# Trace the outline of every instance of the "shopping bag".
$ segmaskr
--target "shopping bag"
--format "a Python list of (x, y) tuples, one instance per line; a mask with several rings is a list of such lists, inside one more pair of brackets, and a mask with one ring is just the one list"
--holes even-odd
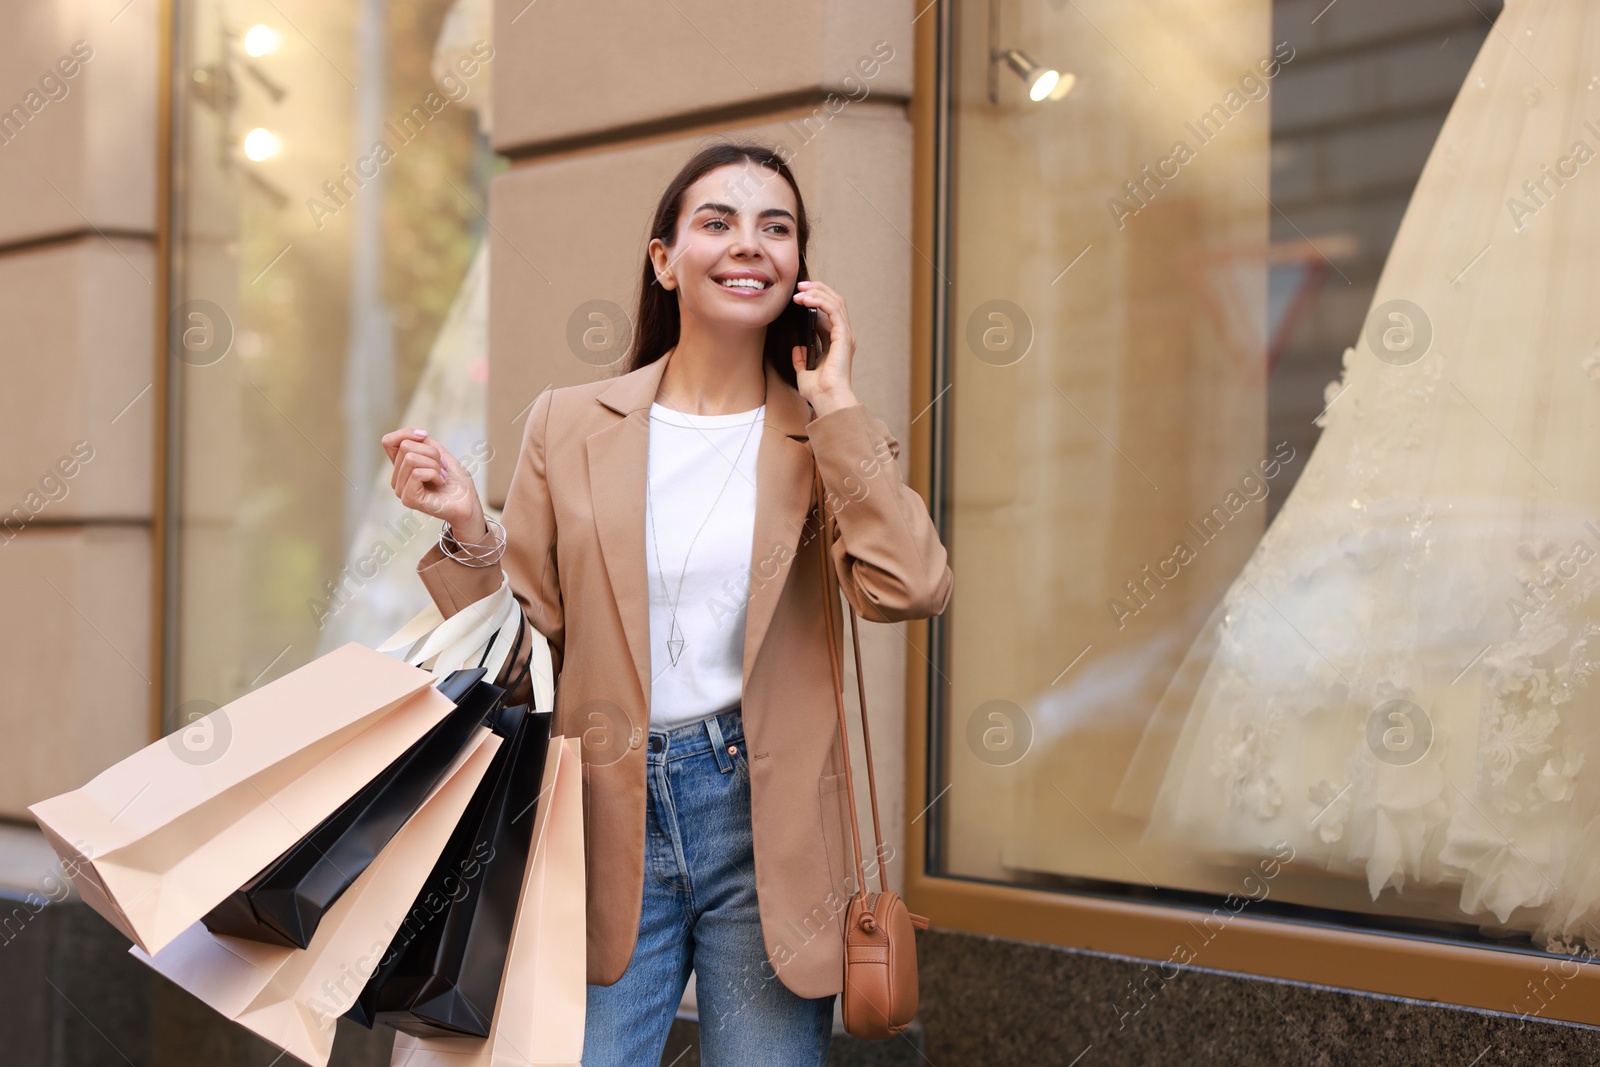
[(436, 686), (457, 704), (454, 711), (322, 823), (202, 918), (210, 932), (292, 947), (307, 948), (325, 914), (417, 810), (455, 758), (468, 744), (503, 691), (481, 683), (485, 669), (459, 670)]
[(488, 1038), (397, 1034), (391, 1061), (392, 1067), (525, 1067), (578, 1064), (583, 1048), (586, 1002), (586, 901), (581, 749), (579, 738), (552, 737), (536, 811), (535, 846), (528, 865), (513, 925), (503, 979)]
[(329, 1061), (338, 1017), (347, 1009), (406, 917), (417, 893), (497, 753), (502, 739), (480, 726), (424, 802), (330, 910), (305, 951), (213, 934), (197, 922), (152, 957), (135, 946), (131, 954), (216, 1010), (307, 1063), (322, 1067)]
[[(550, 738), (551, 713), (509, 708), (500, 729), (508, 735), (492, 768), (450, 840), (423, 893), (439, 903), (436, 913), (377, 971), (360, 1001), (361, 1016), (414, 1034), (455, 1033), (486, 1037), (505, 968), (511, 931), (532, 846), (537, 804)], [(445, 881), (472, 860), (474, 868), (451, 893)]]
[(101, 773), (84, 787), (29, 807), (87, 902), (147, 952), (156, 952), (302, 836), (453, 709), (454, 704), (432, 686), (433, 676), (352, 642), (242, 697), (205, 717), (221, 751), (196, 763), (167, 740), (158, 741)]
[[(519, 646), (527, 624), (504, 579), (497, 591), (446, 623), (436, 607), (424, 611), (379, 648), (391, 651), (410, 645), (419, 633), (427, 638), (406, 660), (414, 665), (431, 664), (435, 672), (490, 637), (478, 669), (459, 668), (437, 686), (457, 704), (457, 710), (275, 862), (206, 915), (204, 922), (214, 932), (306, 948), (322, 915), (414, 811), (477, 724), (505, 693), (482, 679), (497, 673), (506, 656)], [(516, 615), (515, 634), (507, 634), (507, 618)]]
[[(76, 790), (34, 804), (29, 809), (62, 861), (83, 899), (147, 953), (157, 952), (302, 838), (454, 710), (456, 704), (436, 688), (425, 664), (447, 674), (478, 658), (495, 633), (519, 608), (504, 581), (497, 592), (411, 639), (423, 645), (399, 659), (351, 642), (243, 696), (180, 731), (135, 753)], [(511, 642), (503, 642), (484, 666), (497, 671), (511, 651)]]

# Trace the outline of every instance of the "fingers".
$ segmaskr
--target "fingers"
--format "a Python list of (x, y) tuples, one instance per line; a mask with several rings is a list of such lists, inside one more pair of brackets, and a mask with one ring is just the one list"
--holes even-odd
[(411, 508), (426, 512), (430, 510), (426, 505), (431, 502), (432, 487), (439, 484), (439, 474), (437, 470), (425, 467), (414, 467), (408, 470), (402, 483), (399, 494), (402, 503)]
[(477, 506), (476, 489), (471, 480), (463, 475), (450, 476), (422, 457), (409, 457), (405, 460), (398, 495), (405, 506), (424, 512), (432, 517), (454, 522), (473, 512)]
[(793, 299), (804, 306), (816, 308), (819, 312), (819, 329), (828, 332), (830, 344), (840, 333), (849, 334), (849, 325), (843, 297), (823, 283), (811, 281), (799, 282), (800, 287)]
[(395, 430), (383, 435), (381, 442), (391, 462), (395, 461), (400, 443), (405, 440), (425, 440), (428, 432), (424, 429), (407, 427)]
[(402, 465), (410, 457), (418, 457), (445, 473), (449, 471), (448, 453), (439, 445), (431, 440), (418, 440), (414, 438), (402, 438), (398, 443), (392, 456), (394, 467), (391, 477), (391, 488), (398, 491), (403, 481)]
[(445, 472), (441, 467), (436, 456), (416, 450), (408, 450), (403, 452), (395, 466), (392, 478), (392, 488), (406, 506), (432, 514), (434, 501), (436, 490), (441, 489), (447, 484)]
[(384, 445), (394, 462), (391, 474), (391, 487), (404, 506), (438, 518), (449, 520), (472, 511), (476, 497), (476, 488), (471, 478), (449, 451), (421, 431), (407, 428), (384, 435)]
[[(812, 281), (799, 282), (794, 300), (803, 306), (816, 309), (818, 313), (818, 333), (822, 341), (822, 356), (815, 371), (806, 375), (801, 390), (809, 401), (814, 394), (847, 392), (850, 387), (854, 348), (854, 342), (844, 301), (841, 295), (824, 283)], [(796, 356), (797, 382), (804, 369), (804, 360)]]
[(818, 305), (818, 331), (822, 336), (824, 341), (830, 343), (834, 334), (835, 320), (822, 307)]
[(443, 449), (427, 439), (427, 430), (412, 428), (402, 428), (383, 435), (381, 442), (393, 466), (391, 472), (391, 488), (398, 496), (401, 492), (404, 482), (401, 463), (408, 454), (423, 454), (444, 469)]
[(825, 299), (830, 296), (836, 296), (831, 289), (822, 283), (811, 281), (803, 281), (798, 283), (796, 292), (793, 297), (794, 301), (804, 306), (821, 308)]
[(854, 346), (853, 337), (841, 297), (836, 293), (819, 285), (817, 289), (809, 289), (804, 292), (805, 304), (818, 309), (818, 334), (821, 341), (821, 358), (816, 369), (823, 374), (823, 379), (836, 385), (848, 382)]
[(813, 281), (803, 281), (798, 283), (798, 288), (794, 298), (799, 302), (808, 306), (836, 306), (842, 309), (843, 305), (842, 297), (834, 290), (824, 283)]

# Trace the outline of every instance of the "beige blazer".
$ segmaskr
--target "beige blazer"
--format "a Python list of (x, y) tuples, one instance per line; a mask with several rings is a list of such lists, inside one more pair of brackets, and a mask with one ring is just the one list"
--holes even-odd
[[(841, 532), (834, 551), (843, 593), (864, 619), (888, 622), (943, 613), (953, 588), (946, 553), (922, 499), (905, 484), (897, 461), (900, 448), (885, 424), (857, 404), (814, 419), (808, 403), (767, 364), (765, 420), (758, 457), (757, 501), (744, 646), (742, 715), (749, 771), (756, 889), (769, 965), (794, 994), (815, 998), (841, 992), (844, 967), (842, 917), (855, 884), (840, 744), (824, 625), (813, 472), (814, 456)], [(587, 981), (608, 986), (623, 976), (636, 942), (642, 906), (651, 664), (644, 514), (649, 414), (670, 354), (648, 366), (606, 381), (548, 391), (536, 400), (527, 419), (502, 518), (508, 543), (501, 565), (532, 626), (549, 638), (557, 671), (554, 732), (582, 738), (587, 874)], [(471, 568), (444, 555), (436, 543), (418, 563), (418, 573), (446, 617), (498, 588), (500, 568)]]

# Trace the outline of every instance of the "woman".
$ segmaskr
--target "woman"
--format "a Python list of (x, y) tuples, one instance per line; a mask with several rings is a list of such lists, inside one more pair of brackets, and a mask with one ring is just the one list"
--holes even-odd
[[(503, 570), (531, 625), (549, 638), (558, 677), (554, 732), (583, 738), (588, 908), (585, 1067), (657, 1063), (691, 969), (696, 975), (703, 1062), (709, 1065), (823, 1064), (830, 1042), (833, 999), (843, 988), (843, 912), (854, 887), (840, 743), (825, 633), (813, 474), (817, 467), (841, 535), (833, 550), (843, 593), (866, 620), (925, 618), (945, 610), (953, 583), (945, 552), (922, 501), (900, 478), (897, 442), (850, 390), (854, 343), (843, 298), (805, 273), (808, 221), (796, 181), (777, 153), (760, 145), (716, 144), (695, 154), (663, 193), (652, 224), (627, 372), (611, 380), (543, 392), (531, 407), (503, 513), (504, 531), (490, 531), (470, 477), (423, 429), (399, 429), (384, 437), (401, 501), (446, 523), (417, 570), (446, 617), (496, 590)], [(827, 352), (815, 370), (805, 370), (804, 323), (815, 308)]]

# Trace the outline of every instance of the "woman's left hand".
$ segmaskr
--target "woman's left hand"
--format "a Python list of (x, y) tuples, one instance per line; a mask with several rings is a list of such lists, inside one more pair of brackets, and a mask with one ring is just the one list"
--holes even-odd
[(806, 370), (806, 349), (797, 345), (791, 352), (796, 372), (798, 390), (811, 405), (817, 417), (859, 402), (853, 393), (851, 382), (854, 341), (843, 298), (826, 284), (815, 281), (801, 281), (793, 298), (795, 302), (818, 311), (818, 334), (823, 353), (815, 370)]

